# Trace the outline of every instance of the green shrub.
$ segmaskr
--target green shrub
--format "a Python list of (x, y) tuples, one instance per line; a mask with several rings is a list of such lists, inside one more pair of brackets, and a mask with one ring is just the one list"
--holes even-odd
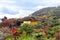
[(34, 31), (32, 25), (27, 23), (25, 23), (21, 25), (20, 29), (20, 33), (24, 34), (22, 33), (25, 32), (26, 32), (27, 36), (29, 33), (29, 35)]

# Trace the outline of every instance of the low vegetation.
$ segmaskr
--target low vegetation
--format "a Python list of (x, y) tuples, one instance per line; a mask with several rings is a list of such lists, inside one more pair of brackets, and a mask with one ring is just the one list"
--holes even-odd
[[(5, 22), (4, 20), (0, 28), (0, 36), (1, 40), (58, 40), (59, 39), (60, 40), (59, 36), (60, 36), (59, 32), (60, 34), (60, 20), (54, 16), (50, 16), (49, 18), (45, 19), (42, 21), (37, 22), (35, 25), (33, 25), (29, 23), (22, 23), (21, 25), (17, 26), (15, 22), (11, 21), (11, 23), (9, 19), (7, 23), (7, 21)], [(16, 20), (15, 19), (15, 21), (16, 21)], [(12, 24), (13, 24), (13, 25), (12, 26)]]

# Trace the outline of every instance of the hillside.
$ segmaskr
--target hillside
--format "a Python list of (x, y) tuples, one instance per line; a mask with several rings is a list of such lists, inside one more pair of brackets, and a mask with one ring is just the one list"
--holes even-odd
[(33, 16), (37, 16), (46, 15), (50, 15), (48, 14), (53, 15), (59, 17), (60, 17), (60, 6), (56, 7), (49, 7), (41, 9), (31, 14)]

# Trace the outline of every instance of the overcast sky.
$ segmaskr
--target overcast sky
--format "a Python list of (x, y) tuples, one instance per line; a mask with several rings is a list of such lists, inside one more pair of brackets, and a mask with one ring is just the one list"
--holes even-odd
[(0, 18), (4, 17), (5, 16), (9, 17), (7, 18), (12, 18), (17, 17), (15, 18), (19, 17), (22, 17), (27, 16), (32, 13), (38, 10), (46, 7), (59, 6), (60, 4), (60, 0), (0, 0)]

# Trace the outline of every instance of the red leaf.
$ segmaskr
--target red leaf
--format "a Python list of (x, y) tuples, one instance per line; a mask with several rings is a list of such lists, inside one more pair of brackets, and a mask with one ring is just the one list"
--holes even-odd
[(41, 32), (44, 32), (47, 36), (48, 34), (48, 32), (46, 30), (42, 29)]

